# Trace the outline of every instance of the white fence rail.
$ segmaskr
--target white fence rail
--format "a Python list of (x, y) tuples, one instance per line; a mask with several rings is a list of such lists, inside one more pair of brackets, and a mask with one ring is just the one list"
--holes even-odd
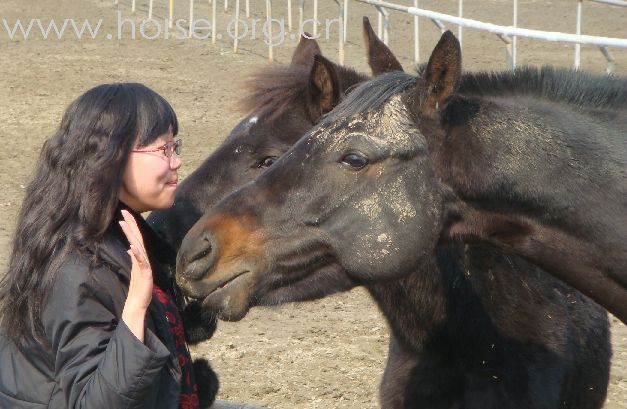
[(601, 3), (611, 5), (627, 7), (627, 1), (617, 0), (590, 0), (594, 2)]
[[(580, 58), (579, 45), (593, 45), (599, 47), (608, 60), (608, 71), (614, 71), (614, 61), (607, 47), (627, 48), (627, 39), (593, 36), (577, 34), (570, 34), (527, 29), (511, 26), (503, 26), (445, 14), (428, 10), (396, 4), (378, 0), (355, 0), (360, 2), (372, 5), (379, 9), (387, 9), (399, 11), (412, 15), (431, 19), (439, 28), (443, 29), (442, 21), (465, 27), (483, 30), (498, 35), (508, 46), (508, 64), (511, 68), (515, 68), (515, 48), (512, 47), (515, 37), (519, 36), (549, 41), (574, 43), (577, 45), (575, 53), (575, 68), (579, 67)], [(580, 34), (581, 26), (581, 0), (578, 4), (577, 30)], [(618, 0), (597, 0), (595, 1), (616, 5)]]
[[(428, 18), (442, 31), (446, 30), (445, 22), (458, 26), (458, 37), (461, 44), (463, 39), (463, 28), (479, 29), (495, 34), (506, 44), (507, 65), (511, 68), (516, 67), (517, 51), (517, 36), (547, 41), (575, 43), (574, 68), (580, 68), (581, 45), (592, 45), (598, 47), (607, 60), (607, 72), (614, 72), (615, 62), (609, 48), (627, 48), (627, 39), (582, 35), (581, 30), (583, 7), (583, 0), (577, 0), (576, 34), (571, 34), (528, 29), (517, 27), (518, 19), (518, 0), (513, 0), (513, 20), (511, 26), (503, 26), (471, 19), (463, 17), (463, 0), (458, 0), (458, 17), (419, 8), (419, 0), (413, 0), (413, 7), (380, 0), (352, 0), (374, 6), (378, 12), (378, 35), (387, 45), (390, 34), (390, 14), (388, 10), (403, 12), (413, 16), (414, 28), (414, 60), (419, 63), (419, 17)], [(338, 5), (338, 18), (340, 23), (338, 43), (340, 64), (344, 63), (344, 47), (347, 40), (348, 0), (332, 0)], [(304, 0), (298, 0), (299, 30), (303, 28), (304, 13), (307, 8)], [(612, 6), (627, 7), (627, 0), (589, 0)], [(286, 0), (288, 30), (292, 31), (292, 0)], [(216, 27), (216, 11), (218, 0), (208, 0), (212, 10), (212, 27)], [(168, 0), (168, 20), (171, 27), (174, 18), (174, 0)], [(266, 0), (266, 19), (271, 20), (273, 0)], [(313, 20), (317, 21), (319, 0), (312, 0), (312, 7)], [(189, 4), (189, 21), (193, 21), (194, 11), (194, 0), (188, 0)], [(250, 9), (249, 0), (245, 0), (246, 18), (250, 18)], [(235, 2), (236, 20), (240, 15), (240, 0)], [(153, 11), (153, 0), (149, 0), (148, 15), (152, 19)], [(269, 42), (268, 55), (269, 61), (273, 60), (273, 51), (271, 42)], [(234, 53), (238, 48), (238, 39), (233, 41)], [(224, 11), (228, 11), (228, 0), (224, 0)], [(136, 0), (132, 0), (131, 8), (134, 13)], [(313, 34), (317, 33), (317, 24), (313, 24)], [(216, 36), (212, 36), (212, 43), (216, 43)], [(114, 0), (114, 4), (118, 4), (120, 0)], [(191, 25), (189, 35), (193, 35)], [(239, 24), (235, 24), (236, 31)]]

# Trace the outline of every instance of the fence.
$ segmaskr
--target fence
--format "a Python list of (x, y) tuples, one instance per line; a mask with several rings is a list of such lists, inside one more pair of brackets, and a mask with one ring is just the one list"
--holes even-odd
[[(581, 26), (583, 11), (583, 0), (577, 0), (576, 34), (570, 34), (518, 28), (518, 0), (513, 0), (513, 20), (511, 26), (501, 26), (470, 19), (463, 18), (463, 0), (458, 0), (458, 16), (453, 16), (419, 8), (418, 0), (413, 0), (413, 7), (393, 3), (380, 0), (351, 0), (374, 6), (377, 10), (378, 20), (377, 25), (379, 37), (387, 44), (389, 40), (390, 30), (390, 10), (406, 13), (413, 16), (414, 32), (414, 60), (419, 63), (419, 17), (428, 18), (442, 31), (446, 30), (445, 22), (458, 26), (457, 37), (463, 45), (463, 28), (471, 28), (487, 31), (496, 35), (505, 43), (508, 68), (515, 68), (517, 61), (517, 37), (524, 37), (548, 41), (575, 43), (574, 60), (574, 68), (580, 68), (581, 44), (597, 46), (607, 60), (607, 72), (615, 72), (615, 61), (609, 47), (627, 48), (627, 39), (582, 35)], [(338, 6), (338, 19), (340, 23), (338, 42), (340, 64), (344, 64), (344, 47), (347, 40), (347, 28), (345, 23), (348, 19), (349, 0), (333, 0)], [(265, 0), (267, 29), (272, 30), (272, 10), (273, 0)], [(589, 0), (598, 3), (602, 3), (610, 6), (627, 7), (627, 0)], [(298, 0), (299, 28), (303, 27), (304, 20), (305, 0)], [(288, 30), (292, 31), (292, 0), (286, 0), (287, 11)], [(212, 8), (212, 27), (216, 27), (217, 0), (208, 0)], [(174, 19), (174, 0), (168, 0), (169, 25)], [(234, 52), (238, 51), (238, 28), (239, 24), (235, 24), (235, 35), (233, 41)], [(189, 0), (189, 21), (193, 21), (195, 0)], [(313, 20), (318, 22), (318, 0), (313, 0)], [(235, 0), (235, 10), (236, 22), (240, 15), (240, 0)], [(250, 0), (245, 0), (245, 17), (250, 18)], [(268, 59), (273, 61), (273, 46), (271, 41), (268, 46)], [(148, 15), (152, 19), (154, 0), (149, 0)], [(132, 0), (131, 11), (136, 12), (136, 0)], [(313, 24), (313, 35), (317, 35), (317, 24)], [(224, 0), (224, 11), (228, 10), (228, 0)], [(212, 42), (216, 43), (216, 36), (212, 36)], [(192, 36), (192, 28), (190, 24), (189, 35)]]
[[(513, 69), (516, 65), (516, 37), (524, 37), (552, 41), (575, 43), (575, 57), (574, 68), (580, 68), (580, 44), (598, 45), (608, 62), (607, 72), (613, 72), (615, 68), (615, 63), (608, 47), (627, 48), (627, 39), (581, 35), (581, 21), (583, 0), (579, 0), (577, 4), (577, 21), (576, 28), (577, 34), (569, 34), (517, 28), (517, 0), (514, 0), (513, 25), (508, 27), (448, 15), (414, 7), (409, 7), (377, 0), (355, 0), (363, 3), (370, 4), (380, 9), (385, 8), (404, 12), (419, 17), (426, 17), (430, 19), (444, 32), (442, 21), (451, 23), (459, 26), (459, 37), (462, 38), (461, 28), (466, 27), (484, 30), (495, 34), (506, 43), (508, 60), (508, 66)], [(595, 0), (596, 2), (620, 6), (627, 6), (627, 2), (616, 0)], [(463, 2), (459, 0), (459, 9), (461, 15)], [(418, 44), (417, 30), (415, 30), (415, 44)], [(416, 50), (415, 61), (419, 60)], [(384, 43), (386, 40), (385, 31), (383, 35)], [(387, 19), (387, 15), (381, 15), (383, 19)], [(417, 0), (413, 3), (417, 5)]]

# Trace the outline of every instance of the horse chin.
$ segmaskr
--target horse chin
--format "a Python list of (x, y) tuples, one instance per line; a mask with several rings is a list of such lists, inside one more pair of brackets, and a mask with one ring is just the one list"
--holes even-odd
[(265, 283), (260, 283), (256, 292), (252, 306), (270, 306), (283, 304), (291, 302), (311, 301), (323, 298), (329, 295), (350, 290), (361, 284), (356, 280), (349, 276), (339, 264), (333, 263), (309, 272), (305, 275), (293, 274), (291, 276), (281, 276)]
[(349, 276), (339, 264), (335, 263), (323, 266), (312, 271), (303, 270), (280, 274), (269, 271), (261, 272), (257, 269), (255, 273), (246, 270), (236, 274), (229, 274), (229, 279), (222, 279), (223, 284), (218, 285), (216, 281), (203, 281), (196, 283), (206, 295), (202, 302), (202, 308), (207, 311), (213, 311), (222, 321), (238, 321), (244, 318), (252, 307), (278, 305), (287, 303), (319, 299), (335, 293), (347, 291), (361, 284), (357, 280)]
[(202, 302), (202, 309), (215, 312), (220, 319), (226, 321), (238, 321), (244, 318), (250, 309), (250, 302), (254, 289), (254, 280), (251, 272), (243, 272), (230, 281), (224, 287), (218, 288), (207, 295)]

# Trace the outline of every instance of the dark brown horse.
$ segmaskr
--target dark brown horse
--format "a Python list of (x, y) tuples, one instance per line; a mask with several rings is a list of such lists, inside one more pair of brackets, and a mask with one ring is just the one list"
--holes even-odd
[[(268, 305), (317, 298), (362, 284), (367, 288), (387, 318), (391, 329), (390, 354), (381, 389), (381, 404), (386, 408), (601, 408), (607, 387), (610, 353), (607, 318), (598, 306), (510, 250), (483, 241), (466, 245), (448, 241), (451, 220), (459, 221), (460, 200), (455, 191), (443, 181), (432, 157), (431, 137), (446, 140), (446, 132), (469, 121), (482, 112), (479, 96), (468, 110), (449, 111), (450, 93), (457, 89), (441, 78), (462, 73), (454, 61), (457, 41), (448, 33), (437, 46), (421, 79), (401, 73), (384, 74), (359, 87), (255, 181), (227, 197), (201, 218), (185, 237), (178, 256), (177, 281), (188, 296), (202, 299), (203, 308), (216, 310), (222, 319), (239, 320), (255, 305)], [(498, 127), (504, 142), (532, 126), (525, 122), (517, 127)], [(476, 87), (489, 94), (489, 81), (481, 88), (479, 78), (468, 74), (462, 81), (463, 87)], [(490, 161), (495, 159), (490, 151), (459, 150), (459, 154), (472, 155)], [(507, 96), (495, 108), (507, 105)], [(524, 111), (515, 118), (523, 122)], [(519, 99), (534, 99), (532, 93)]]

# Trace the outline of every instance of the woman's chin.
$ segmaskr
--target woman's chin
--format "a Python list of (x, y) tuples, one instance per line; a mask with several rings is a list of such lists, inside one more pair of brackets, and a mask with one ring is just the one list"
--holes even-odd
[(154, 205), (152, 209), (153, 210), (165, 210), (170, 208), (173, 206), (175, 197), (173, 191), (172, 194), (167, 196), (168, 197), (164, 197), (156, 203)]

